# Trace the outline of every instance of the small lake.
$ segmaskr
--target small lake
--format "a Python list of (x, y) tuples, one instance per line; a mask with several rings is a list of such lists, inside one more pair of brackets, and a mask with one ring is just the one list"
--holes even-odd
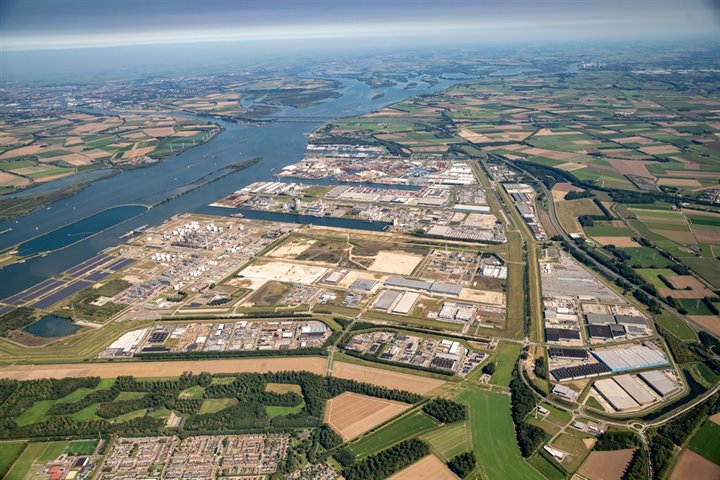
[(21, 244), (18, 248), (18, 256), (25, 256), (57, 250), (82, 240), (148, 211), (148, 207), (141, 205), (125, 205), (107, 209), (98, 213), (37, 237)]
[(43, 317), (37, 321), (25, 328), (24, 331), (33, 335), (40, 337), (61, 337), (71, 334), (80, 329), (80, 327), (74, 324), (70, 319), (50, 314)]

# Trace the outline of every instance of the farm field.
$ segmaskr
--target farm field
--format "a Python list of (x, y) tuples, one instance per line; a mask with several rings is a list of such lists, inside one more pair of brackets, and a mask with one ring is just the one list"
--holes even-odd
[(690, 478), (700, 480), (712, 480), (720, 478), (720, 466), (708, 460), (691, 450), (685, 450), (681, 456), (668, 480), (685, 480)]
[(557, 215), (561, 225), (567, 233), (583, 233), (583, 228), (578, 221), (578, 217), (584, 215), (602, 215), (602, 213), (592, 199), (588, 198), (583, 199), (569, 200), (561, 200), (556, 202)]
[(400, 402), (376, 398), (354, 393), (346, 392), (327, 401), (325, 411), (325, 422), (346, 440), (354, 438), (397, 415), (410, 407), (410, 405)]
[(469, 423), (473, 446), (478, 462), (478, 467), (469, 478), (489, 480), (500, 478), (511, 478), (515, 480), (540, 480), (544, 478), (528, 464), (521, 456), (516, 442), (514, 426), (510, 414), (510, 400), (506, 395), (482, 390), (468, 389), (456, 397), (456, 400), (467, 404), (469, 408)]
[(361, 458), (375, 453), (406, 439), (413, 437), (433, 428), (438, 426), (438, 422), (433, 418), (420, 410), (410, 413), (398, 419), (383, 427), (379, 430), (364, 437), (357, 442), (348, 447), (349, 451), (357, 457)]
[(696, 434), (689, 445), (689, 449), (720, 466), (720, 425), (710, 420), (706, 420), (703, 424), (701, 428)]
[(332, 376), (359, 381), (389, 388), (404, 390), (423, 395), (445, 383), (445, 381), (433, 378), (397, 372), (385, 369), (335, 361), (332, 365)]
[(423, 434), (419, 437), (423, 440), (427, 441), (430, 445), (433, 452), (443, 461), (447, 461), (460, 454), (472, 449), (471, 437), (468, 428), (467, 421), (447, 425)]
[(596, 480), (622, 480), (623, 473), (632, 459), (634, 449), (622, 449), (624, 450), (606, 451), (594, 451), (589, 454), (587, 458), (578, 471), (582, 475), (588, 478)]
[(199, 412), (200, 414), (213, 413), (220, 411), (230, 406), (237, 404), (238, 400), (235, 398), (218, 398), (216, 399), (204, 399), (201, 405)]
[(455, 480), (459, 478), (441, 461), (432, 454), (424, 457), (420, 460), (409, 467), (388, 477), (388, 480)]
[(318, 374), (324, 374), (327, 360), (321, 357), (302, 357), (294, 358), (233, 359), (153, 362), (124, 362), (84, 364), (26, 365), (14, 365), (0, 369), (0, 378), (9, 378), (19, 380), (26, 380), (44, 378), (56, 378), (98, 376), (102, 378), (113, 378), (124, 375), (129, 375), (137, 377), (172, 377), (179, 376), (184, 372), (199, 373), (203, 372), (214, 373), (227, 373), (250, 372), (262, 373), (287, 370), (300, 371), (307, 371)]

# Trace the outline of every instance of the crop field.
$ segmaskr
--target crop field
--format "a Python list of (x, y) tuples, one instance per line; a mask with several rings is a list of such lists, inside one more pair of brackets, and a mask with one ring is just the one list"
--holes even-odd
[(344, 362), (334, 361), (332, 367), (332, 376), (368, 383), (388, 388), (404, 390), (423, 395), (445, 383), (444, 380), (394, 371), (381, 368), (371, 367)]
[(432, 454), (424, 457), (419, 461), (387, 478), (389, 480), (457, 480), (458, 478), (446, 465)]
[(280, 394), (284, 394), (290, 392), (300, 394), (302, 393), (300, 385), (295, 384), (275, 383), (268, 383), (266, 386), (266, 392), (272, 392)]
[(453, 424), (444, 426), (426, 433), (420, 436), (421, 439), (427, 441), (430, 445), (433, 452), (443, 461), (447, 461), (460, 454), (472, 449), (471, 436), (467, 426), (467, 422), (458, 422)]
[(482, 390), (468, 389), (456, 397), (457, 401), (467, 404), (469, 408), (469, 423), (474, 451), (478, 461), (478, 467), (468, 478), (484, 479), (488, 480), (502, 478), (517, 480), (541, 480), (543, 477), (525, 462), (521, 455), (515, 439), (515, 430), (510, 414), (510, 401), (507, 395)]
[(584, 215), (601, 215), (602, 213), (592, 199), (588, 198), (583, 199), (569, 200), (561, 200), (556, 202), (557, 215), (561, 225), (569, 233), (583, 233), (583, 228), (578, 221), (578, 217)]
[(691, 441), (689, 448), (700, 455), (718, 465), (720, 465), (720, 425), (710, 420), (706, 420), (703, 424), (701, 428)]
[(26, 380), (42, 378), (54, 378), (99, 376), (103, 378), (114, 378), (124, 375), (129, 375), (139, 377), (176, 377), (185, 372), (192, 372), (198, 374), (203, 372), (214, 373), (228, 373), (251, 372), (261, 373), (280, 371), (307, 371), (318, 374), (325, 374), (327, 359), (320, 357), (282, 358), (270, 358), (231, 359), (209, 360), (140, 362), (126, 362), (78, 364), (28, 365), (20, 365), (8, 366), (0, 371), (0, 377), (21, 380)]
[(0, 476), (4, 476), (8, 471), (17, 457), (25, 446), (27, 442), (23, 441), (16, 441), (12, 442), (4, 442), (0, 443)]
[(30, 443), (13, 465), (5, 478), (7, 480), (21, 480), (28, 476), (30, 476), (41, 469), (47, 462), (56, 458), (65, 451), (68, 444), (67, 440), (52, 442)]
[(634, 449), (622, 449), (624, 450), (606, 451), (594, 451), (590, 453), (578, 472), (588, 478), (601, 478), (605, 480), (621, 480), (624, 472), (632, 458)]
[(350, 452), (359, 458), (367, 456), (389, 447), (399, 442), (418, 435), (439, 425), (435, 419), (419, 410), (410, 413), (372, 433), (364, 437), (349, 447)]
[(325, 412), (325, 422), (346, 440), (354, 438), (397, 415), (410, 407), (410, 405), (400, 402), (376, 398), (354, 393), (346, 392), (327, 401)]
[(669, 478), (671, 480), (702, 479), (715, 479), (720, 478), (720, 466), (708, 460), (691, 450), (685, 450), (681, 455), (672, 473)]

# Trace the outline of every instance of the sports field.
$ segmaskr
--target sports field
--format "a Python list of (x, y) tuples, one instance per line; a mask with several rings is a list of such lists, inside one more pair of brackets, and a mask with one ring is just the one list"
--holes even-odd
[(516, 442), (514, 426), (510, 414), (510, 398), (504, 394), (473, 389), (467, 389), (455, 399), (467, 404), (469, 408), (469, 424), (474, 451), (478, 461), (478, 468), (467, 478), (478, 479), (487, 479), (540, 480), (544, 478), (522, 458)]
[(325, 422), (346, 440), (354, 438), (397, 415), (411, 406), (405, 403), (377, 398), (349, 392), (345, 392), (327, 401), (325, 412)]
[(393, 422), (379, 430), (363, 438), (359, 441), (351, 445), (348, 449), (357, 457), (364, 457), (389, 447), (399, 442), (427, 431), (439, 425), (438, 422), (432, 417), (419, 410), (412, 412)]

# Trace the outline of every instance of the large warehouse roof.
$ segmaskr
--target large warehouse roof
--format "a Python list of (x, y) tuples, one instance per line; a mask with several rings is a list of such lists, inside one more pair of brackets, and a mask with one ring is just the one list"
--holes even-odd
[(666, 358), (662, 352), (644, 345), (635, 345), (635, 346), (612, 348), (592, 351), (593, 355), (613, 372), (633, 370), (655, 366), (667, 365), (668, 363)]

